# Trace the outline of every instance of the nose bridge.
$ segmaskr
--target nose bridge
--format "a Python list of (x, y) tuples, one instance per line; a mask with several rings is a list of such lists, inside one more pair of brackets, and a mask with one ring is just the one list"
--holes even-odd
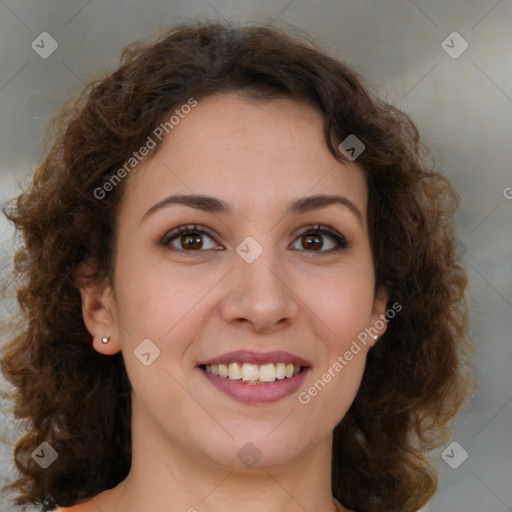
[[(270, 246), (265, 247), (252, 237), (248, 237), (237, 246), (232, 277), (233, 281), (228, 296), (225, 301), (223, 311), (226, 321), (230, 322), (243, 320), (252, 324), (259, 330), (270, 329), (278, 323), (282, 323), (286, 320), (291, 321), (297, 315), (297, 306), (295, 298), (288, 285), (285, 267), (279, 258), (279, 251)], [(269, 243), (268, 240), (272, 237), (266, 237), (264, 243)]]
[(239, 257), (237, 264), (240, 268), (241, 280), (240, 285), (245, 294), (251, 294), (254, 299), (260, 297), (267, 298), (268, 302), (284, 298), (285, 293), (283, 289), (285, 278), (283, 266), (279, 259), (278, 251), (274, 247), (270, 245), (270, 235), (264, 241), (265, 247), (261, 245), (252, 237), (247, 237), (237, 248), (237, 253)]
[(282, 294), (285, 278), (283, 269), (278, 256), (272, 248), (267, 248), (251, 262), (245, 261), (242, 257), (238, 264), (241, 268), (241, 286), (248, 292), (255, 294), (259, 294), (263, 291), (266, 296)]

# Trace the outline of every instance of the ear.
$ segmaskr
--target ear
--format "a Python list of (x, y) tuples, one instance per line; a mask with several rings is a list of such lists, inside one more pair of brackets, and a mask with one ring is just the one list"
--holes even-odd
[[(369, 341), (369, 345), (373, 347), (378, 340), (385, 332), (387, 328), (386, 308), (389, 299), (389, 295), (385, 287), (379, 286), (376, 291), (373, 306), (370, 323), (369, 332), (373, 335)], [(376, 338), (372, 337), (376, 335)]]
[[(82, 315), (86, 326), (93, 339), (93, 348), (100, 353), (107, 355), (115, 354), (121, 350), (118, 333), (118, 325), (116, 321), (116, 305), (113, 290), (108, 279), (105, 278), (100, 281), (91, 282), (80, 276), (78, 280), (82, 303)], [(82, 276), (87, 273), (90, 273), (90, 267), (86, 264), (82, 264), (79, 269)], [(107, 336), (111, 336), (108, 343), (103, 343), (101, 339)]]

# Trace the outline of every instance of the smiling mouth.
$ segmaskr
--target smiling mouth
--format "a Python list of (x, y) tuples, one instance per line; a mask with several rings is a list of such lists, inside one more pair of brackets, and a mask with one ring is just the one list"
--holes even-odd
[(290, 379), (303, 371), (304, 367), (282, 362), (276, 364), (271, 363), (260, 365), (256, 364), (232, 362), (228, 364), (217, 364), (213, 365), (205, 364), (199, 367), (207, 373), (226, 379), (233, 380), (240, 380), (245, 383), (253, 385), (271, 383), (280, 380)]

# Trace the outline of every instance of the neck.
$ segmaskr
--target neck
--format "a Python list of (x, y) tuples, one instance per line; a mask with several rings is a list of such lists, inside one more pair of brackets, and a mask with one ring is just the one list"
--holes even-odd
[(130, 472), (126, 479), (113, 489), (106, 491), (93, 499), (94, 505), (104, 512), (133, 512), (144, 510), (155, 512), (168, 512), (170, 508), (190, 512), (238, 512), (242, 507), (245, 512), (302, 512), (306, 510), (313, 512), (333, 512), (345, 509), (334, 502), (331, 491), (331, 461), (332, 439), (327, 439), (306, 452), (299, 455), (292, 461), (269, 467), (236, 468), (216, 465), (199, 456), (191, 454), (165, 438), (162, 432), (148, 432), (147, 426), (133, 418), (132, 425), (132, 462)]

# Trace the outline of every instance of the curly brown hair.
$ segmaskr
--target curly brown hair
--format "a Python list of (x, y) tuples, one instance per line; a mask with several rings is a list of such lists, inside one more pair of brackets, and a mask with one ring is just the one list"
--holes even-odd
[[(426, 454), (448, 439), (448, 425), (467, 398), (474, 376), (470, 360), (472, 345), (468, 338), (468, 313), (464, 293), (468, 275), (458, 262), (451, 218), (459, 199), (448, 179), (425, 162), (425, 150), (413, 121), (397, 108), (378, 98), (358, 74), (304, 35), (300, 37), (272, 27), (244, 26), (199, 21), (173, 27), (149, 43), (133, 43), (123, 51), (118, 69), (89, 83), (79, 97), (69, 102), (54, 118), (50, 149), (26, 190), (3, 210), (22, 238), (14, 266), (20, 318), (2, 352), (1, 371), (14, 388), (15, 416), (29, 420), (27, 432), (17, 442), (13, 456), (21, 476), (9, 485), (17, 506), (42, 503), (48, 496), (61, 506), (70, 506), (115, 486), (127, 476), (131, 464), (130, 385), (121, 354), (105, 357), (94, 350), (82, 317), (77, 268), (84, 260), (95, 262), (91, 281), (113, 275), (116, 219), (126, 179), (99, 199), (97, 191), (132, 155), (169, 113), (192, 97), (199, 100), (215, 93), (236, 92), (257, 99), (287, 96), (308, 101), (323, 115), (325, 138), (330, 152), (340, 161), (347, 160), (337, 145), (353, 133), (367, 146), (356, 162), (365, 170), (369, 193), (368, 222), (377, 285), (386, 287), (390, 302), (404, 306), (368, 356), (362, 384), (352, 405), (333, 433), (332, 494), (345, 506), (358, 512), (415, 511), (429, 500), (437, 487), (437, 474)], [(56, 462), (43, 471), (31, 457), (32, 451), (45, 440), (60, 453)]]

